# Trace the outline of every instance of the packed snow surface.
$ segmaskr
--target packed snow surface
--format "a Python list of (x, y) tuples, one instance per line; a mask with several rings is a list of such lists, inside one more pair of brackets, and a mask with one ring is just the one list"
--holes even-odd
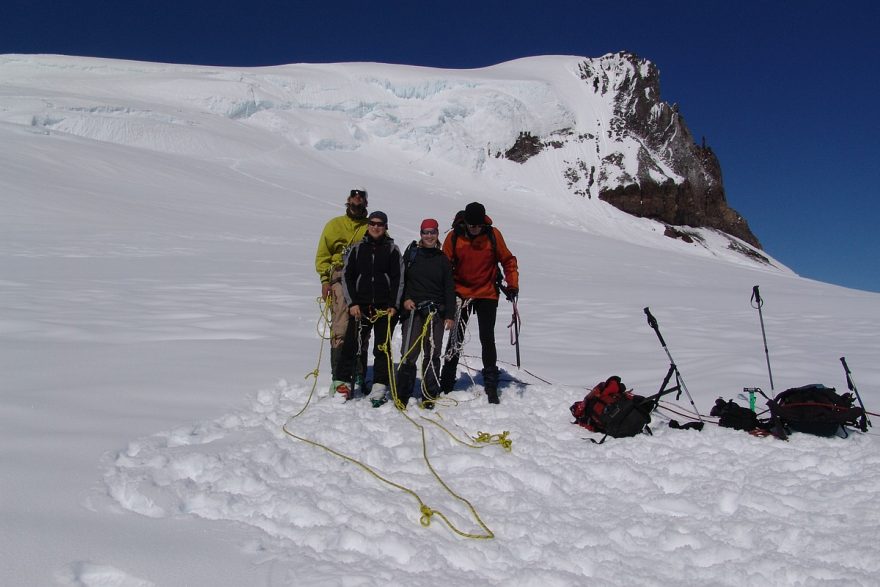
[[(840, 356), (845, 356), (868, 410), (880, 405), (880, 296), (800, 278), (771, 258), (766, 264), (733, 250), (730, 237), (700, 229), (693, 244), (663, 236), (664, 226), (573, 195), (548, 180), (553, 154), (520, 165), (485, 155), (515, 137), (521, 123), (546, 128), (605, 120), (600, 99), (579, 96), (573, 74), (580, 57), (548, 57), (464, 72), (370, 64), (299, 65), (251, 70), (178, 66), (64, 57), (0, 55), (0, 408), (1, 584), (105, 586), (188, 585), (801, 585), (878, 584), (880, 455), (875, 429), (835, 439), (794, 433), (787, 442), (717, 427), (707, 415), (717, 396), (740, 401), (744, 387), (769, 389), (768, 354), (776, 391), (816, 382), (846, 390)], [(321, 230), (354, 186), (368, 187), (370, 209), (388, 212), (392, 236), (403, 246), (416, 237), (420, 219), (435, 216), (444, 227), (467, 202), (481, 200), (520, 260), (521, 370), (509, 341), (510, 303), (500, 303), (497, 330), (502, 372), (501, 405), (490, 406), (482, 393), (478, 336), (470, 332), (457, 388), (432, 412), (411, 404), (407, 412), (329, 397), (328, 349), (323, 345), (314, 250)], [(667, 427), (694, 414), (687, 396), (667, 396), (652, 422), (653, 434), (592, 444), (601, 437), (572, 424), (568, 406), (613, 373), (644, 395), (658, 390), (670, 364), (669, 351), (707, 424), (702, 432)], [(645, 306), (656, 316), (666, 349), (645, 320)], [(760, 316), (749, 300), (756, 283), (765, 301)]]

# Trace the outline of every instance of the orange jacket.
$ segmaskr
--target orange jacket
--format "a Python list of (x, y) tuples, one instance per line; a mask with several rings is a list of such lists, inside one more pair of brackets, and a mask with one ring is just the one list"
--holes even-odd
[[(509, 250), (500, 231), (491, 226), (491, 220), (487, 219), (487, 230), (493, 230), (497, 250), (493, 252), (491, 241), (485, 231), (472, 238), (465, 228), (465, 233), (455, 238), (453, 232), (448, 233), (443, 244), (443, 251), (453, 264), (453, 275), (456, 293), (460, 297), (466, 299), (499, 299), (499, 294), (495, 286), (499, 261), (503, 269), (504, 279), (509, 287), (518, 288), (518, 270), (517, 259)], [(455, 239), (455, 251), (451, 250)]]

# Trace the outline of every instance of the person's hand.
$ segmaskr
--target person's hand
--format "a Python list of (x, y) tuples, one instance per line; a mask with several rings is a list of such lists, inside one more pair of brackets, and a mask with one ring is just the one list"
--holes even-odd
[(518, 288), (512, 287), (508, 287), (505, 293), (506, 300), (513, 302), (518, 298)]
[(416, 305), (414, 301), (410, 299), (408, 299), (404, 301), (403, 306), (407, 311), (413, 311), (416, 307)]
[(322, 283), (322, 287), (321, 298), (325, 300), (327, 299), (331, 292), (331, 287), (329, 283)]
[(360, 305), (353, 305), (349, 308), (349, 312), (352, 317), (358, 320), (361, 318), (361, 310), (359, 306)]
[(444, 322), (444, 329), (448, 331), (452, 329), (454, 325), (454, 320), (452, 319), (445, 319)]
[(397, 312), (396, 308), (392, 307), (389, 307), (388, 310), (389, 317), (393, 317), (395, 316)]

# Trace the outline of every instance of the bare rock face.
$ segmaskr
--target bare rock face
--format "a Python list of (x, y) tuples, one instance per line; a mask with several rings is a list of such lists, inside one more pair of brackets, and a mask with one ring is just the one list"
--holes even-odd
[(660, 100), (659, 71), (655, 65), (630, 53), (617, 53), (584, 61), (579, 68), (579, 74), (592, 98), (612, 106), (612, 119), (601, 124), (601, 134), (594, 129), (566, 129), (551, 136), (539, 137), (522, 131), (517, 141), (503, 156), (521, 163), (548, 147), (558, 148), (572, 142), (583, 143), (582, 155), (565, 161), (568, 166), (560, 171), (574, 194), (588, 197), (594, 195), (628, 213), (657, 220), (672, 225), (714, 228), (739, 238), (760, 249), (760, 244), (743, 217), (727, 205), (720, 164), (712, 149), (704, 143), (696, 144), (677, 107)]

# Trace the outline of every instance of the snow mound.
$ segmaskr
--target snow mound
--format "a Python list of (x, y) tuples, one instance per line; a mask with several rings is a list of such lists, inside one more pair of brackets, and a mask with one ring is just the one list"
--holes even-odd
[[(486, 425), (511, 432), (512, 451), (493, 445), (478, 450), (465, 447), (416, 415), (420, 410), (411, 405), (409, 411), (427, 427), (429, 461), (452, 490), (469, 500), (498, 540), (466, 540), (453, 533), (438, 520), (423, 528), (417, 499), (325, 449), (296, 440), (282, 432), (286, 419), (303, 408), (310, 390), (284, 382), (254, 395), (247, 407), (213, 420), (138, 439), (108, 461), (105, 482), (108, 493), (124, 508), (151, 517), (195, 517), (236, 522), (253, 528), (260, 553), (292, 562), (300, 584), (324, 581), (345, 569), (347, 579), (378, 586), (390, 578), (414, 585), (435, 585), (440, 575), (449, 584), (572, 585), (588, 578), (605, 585), (664, 585), (683, 580), (693, 584), (812, 584), (828, 581), (870, 584), (879, 566), (872, 547), (880, 516), (872, 501), (880, 487), (880, 457), (867, 434), (831, 440), (796, 434), (789, 443), (711, 426), (701, 433), (668, 429), (662, 416), (655, 418), (654, 435), (590, 445), (587, 431), (572, 425), (559, 400), (583, 393), (546, 385), (507, 382), (501, 406), (492, 409), (474, 388), (453, 393), (461, 403), (438, 410), (444, 426), (459, 435)], [(444, 512), (461, 531), (480, 534), (471, 513), (440, 486), (425, 465), (418, 431), (388, 404), (373, 410), (366, 401), (343, 402), (325, 397), (314, 401), (289, 426), (295, 433), (359, 461), (386, 478), (417, 493), (429, 507)], [(326, 425), (344, 419), (347, 425)]]

